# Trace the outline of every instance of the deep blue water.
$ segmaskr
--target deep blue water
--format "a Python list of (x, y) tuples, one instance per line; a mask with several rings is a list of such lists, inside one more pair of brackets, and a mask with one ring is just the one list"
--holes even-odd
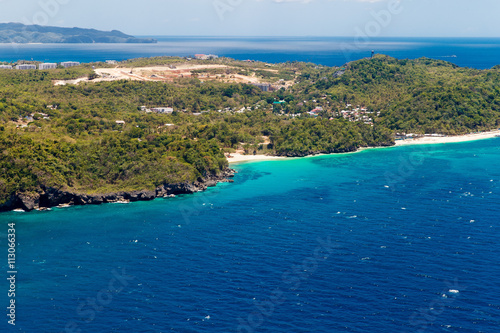
[[(138, 203), (66, 208), (44, 212), (0, 214), (0, 243), (6, 256), (7, 222), (16, 222), (17, 250), (17, 324), (15, 329), (8, 329), (5, 316), (0, 325), (1, 332), (160, 332), (268, 332), (277, 333), (300, 332), (330, 333), (335, 332), (424, 332), (497, 333), (500, 327), (500, 268), (498, 264), (500, 231), (500, 138), (476, 142), (377, 149), (351, 154), (240, 164), (234, 184), (222, 184), (204, 193)], [(4, 306), (8, 287), (5, 280), (0, 286)], [(8, 271), (3, 258), (2, 272)]]
[(373, 38), (366, 40), (343, 37), (182, 37), (149, 36), (159, 40), (158, 44), (46, 44), (42, 45), (0, 44), (0, 61), (34, 60), (52, 62), (71, 61), (89, 62), (111, 60), (121, 60), (140, 57), (163, 56), (191, 56), (197, 53), (211, 53), (242, 60), (251, 59), (269, 62), (303, 61), (332, 66), (340, 66), (348, 62), (370, 56), (372, 50), (378, 53), (386, 54), (400, 59), (426, 57), (450, 61), (460, 66), (484, 69), (500, 64), (500, 38)]

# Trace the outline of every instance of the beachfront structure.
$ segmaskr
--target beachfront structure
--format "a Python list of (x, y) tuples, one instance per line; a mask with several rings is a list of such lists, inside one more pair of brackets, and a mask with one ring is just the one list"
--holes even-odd
[(159, 107), (155, 108), (152, 108), (151, 110), (152, 112), (161, 113), (173, 113), (173, 108), (167, 107)]
[(39, 64), (39, 70), (55, 69), (57, 68), (57, 64), (55, 63), (43, 63)]
[(12, 66), (10, 65), (0, 65), (0, 69), (12, 69)]
[(80, 65), (80, 62), (69, 61), (67, 62), (61, 62), (61, 66), (64, 66), (62, 67), (67, 68)]
[(115, 60), (106, 60), (105, 62), (108, 64), (117, 64), (117, 61)]
[(30, 64), (21, 64), (16, 66), (16, 69), (21, 70), (29, 70), (38, 68), (35, 66), (37, 65)]

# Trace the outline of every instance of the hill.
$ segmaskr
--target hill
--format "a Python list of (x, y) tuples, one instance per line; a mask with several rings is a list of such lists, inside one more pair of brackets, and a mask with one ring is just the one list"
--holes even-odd
[(0, 43), (156, 43), (157, 41), (153, 39), (138, 38), (128, 35), (116, 30), (110, 31), (101, 31), (93, 29), (73, 28), (68, 28), (34, 25), (26, 25), (19, 23), (0, 23)]
[(314, 85), (316, 89), (326, 92), (337, 102), (359, 105), (381, 112), (378, 123), (394, 131), (421, 133), (437, 133), (449, 135), (461, 134), (500, 127), (500, 71), (498, 66), (488, 70), (459, 67), (449, 62), (424, 58), (412, 60), (401, 60), (378, 54), (372, 59), (365, 59), (348, 64), (345, 73), (337, 77), (331, 76), (325, 80), (318, 80)]

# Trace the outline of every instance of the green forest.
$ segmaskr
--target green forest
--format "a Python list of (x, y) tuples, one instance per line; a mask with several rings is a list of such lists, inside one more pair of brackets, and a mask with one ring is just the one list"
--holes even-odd
[[(254, 85), (206, 81), (195, 78), (181, 78), (168, 83), (132, 81), (92, 82), (54, 86), (54, 80), (73, 79), (81, 77), (96, 78), (92, 68), (99, 64), (86, 64), (66, 69), (40, 70), (18, 70), (0, 69), (0, 205), (17, 193), (34, 193), (48, 187), (81, 193), (109, 193), (117, 191), (152, 190), (161, 185), (192, 181), (219, 173), (229, 167), (225, 154), (241, 149), (248, 154), (267, 154), (285, 156), (301, 156), (320, 153), (336, 153), (354, 151), (361, 147), (392, 146), (397, 132), (424, 134), (433, 133), (452, 135), (493, 129), (500, 127), (500, 68), (481, 70), (458, 67), (450, 63), (431, 59), (403, 60), (378, 55), (373, 58), (353, 62), (340, 67), (331, 67), (295, 62), (272, 64), (274, 72), (267, 71), (264, 63), (250, 65), (262, 69), (254, 71), (277, 88), (266, 93)], [(164, 57), (123, 61), (121, 66), (175, 65), (185, 59)], [(354, 121), (345, 118), (341, 112), (348, 106), (362, 108), (370, 113), (370, 121)], [(250, 64), (222, 58), (206, 62), (232, 64), (237, 72), (248, 73)], [(146, 113), (142, 108), (173, 107), (173, 114)], [(295, 80), (289, 88), (280, 87), (280, 80)]]

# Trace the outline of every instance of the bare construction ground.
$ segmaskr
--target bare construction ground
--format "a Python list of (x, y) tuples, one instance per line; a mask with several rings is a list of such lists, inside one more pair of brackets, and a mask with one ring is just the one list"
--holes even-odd
[[(131, 67), (98, 68), (94, 70), (99, 77), (91, 81), (87, 78), (80, 78), (72, 80), (61, 80), (53, 82), (56, 85), (77, 84), (81, 82), (95, 82), (125, 80), (171, 82), (176, 79), (183, 78), (196, 78), (202, 81), (215, 81), (229, 83), (275, 83), (256, 75), (256, 71), (262, 71), (277, 75), (278, 71), (273, 69), (253, 69), (251, 68), (244, 70), (240, 68), (226, 65), (212, 64), (203, 65), (184, 63), (184, 64), (173, 66), (160, 66), (129, 68)], [(289, 81), (283, 81), (279, 82), (280, 86), (287, 87), (293, 85), (293, 80)]]

